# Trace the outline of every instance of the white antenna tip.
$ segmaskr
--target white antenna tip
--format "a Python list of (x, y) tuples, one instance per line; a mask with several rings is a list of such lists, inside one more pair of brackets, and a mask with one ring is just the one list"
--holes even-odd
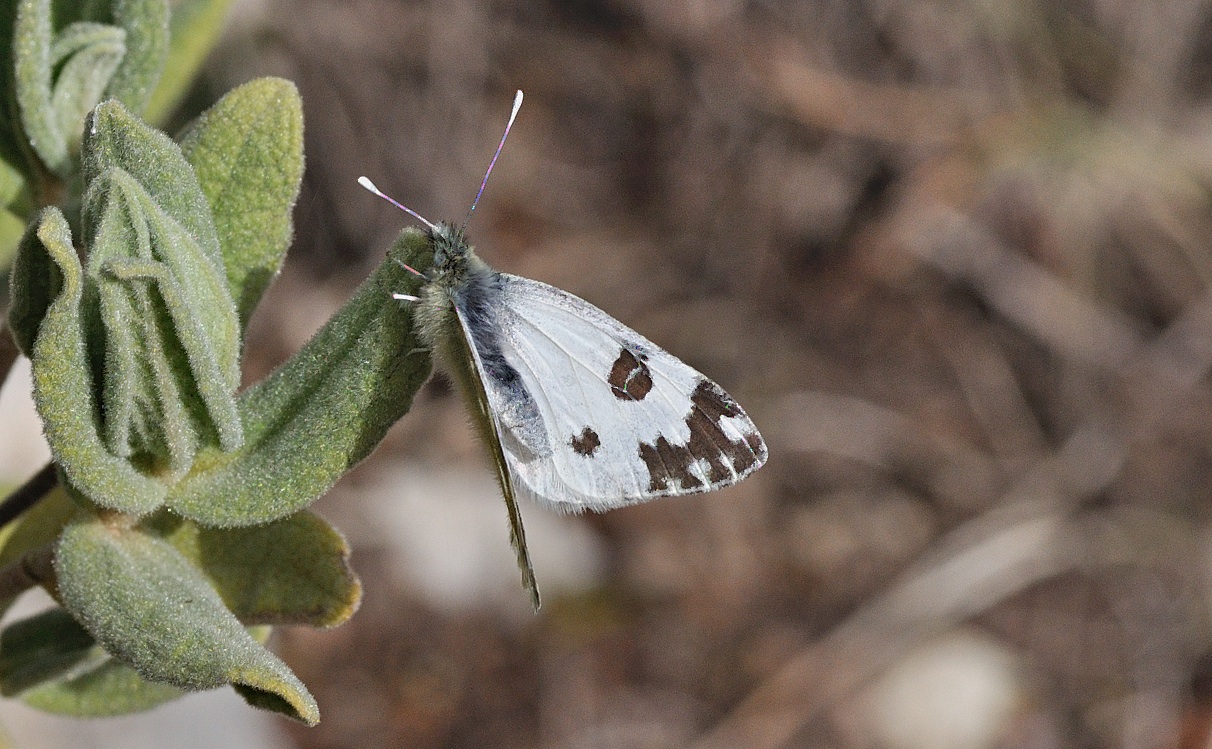
[(357, 181), (362, 187), (375, 194), (381, 194), (379, 190), (371, 180), (365, 176), (360, 176)]

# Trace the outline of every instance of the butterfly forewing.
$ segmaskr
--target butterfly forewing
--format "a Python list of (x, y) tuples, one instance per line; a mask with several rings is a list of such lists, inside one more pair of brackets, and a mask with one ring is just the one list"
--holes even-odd
[[(692, 368), (584, 300), (543, 283), (500, 273), (502, 298), (497, 321), (500, 350), (533, 398), (548, 449), (534, 451), (533, 425), (528, 425), (526, 439), (519, 441), (502, 434), (503, 451), (518, 488), (561, 510), (607, 509), (665, 496), (701, 492), (736, 482), (760, 466), (766, 458), (766, 448), (752, 421), (722, 389)], [(487, 396), (494, 411), (505, 406), (510, 394), (487, 384)]]

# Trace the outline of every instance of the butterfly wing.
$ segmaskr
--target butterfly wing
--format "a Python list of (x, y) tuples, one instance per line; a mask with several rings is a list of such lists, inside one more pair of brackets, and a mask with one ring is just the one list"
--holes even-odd
[[(535, 611), (539, 611), (541, 599), (527, 545), (520, 510), (516, 500), (517, 488), (504, 447), (503, 437), (511, 437), (515, 440), (519, 429), (512, 422), (502, 423), (510, 414), (518, 415), (519, 411), (509, 405), (503, 383), (499, 376), (492, 376), (494, 369), (491, 359), (488, 363), (474, 344), (466, 312), (455, 306), (447, 308), (439, 306), (443, 310), (448, 309), (457, 325), (457, 330), (451, 327), (442, 337), (448, 356), (448, 362), (466, 395), (472, 415), (492, 456), (507, 510), (511, 545), (514, 549), (523, 584)], [(445, 327), (444, 314), (439, 314), (437, 327)]]
[(518, 377), (510, 383), (489, 375), (483, 379), (485, 395), (497, 422), (501, 448), (514, 488), (562, 511), (605, 510), (664, 496), (703, 492), (737, 482), (765, 463), (768, 451), (754, 424), (736, 402), (712, 381), (588, 302), (547, 284), (507, 274), (499, 274), (500, 304), (495, 306), (498, 353)]

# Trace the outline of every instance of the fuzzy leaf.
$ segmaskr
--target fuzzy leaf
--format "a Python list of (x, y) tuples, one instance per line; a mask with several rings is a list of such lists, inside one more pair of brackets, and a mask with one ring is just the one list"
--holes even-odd
[[(117, 167), (130, 174), (149, 194), (155, 204), (182, 226), (185, 232), (192, 236), (213, 268), (206, 273), (223, 275), (223, 257), (209, 206), (192, 168), (183, 156), (179, 147), (166, 135), (142, 122), (118, 102), (111, 100), (98, 105), (88, 120), (82, 152), (82, 168), (85, 185), (89, 184), (110, 168)], [(236, 355), (238, 340), (230, 342), (232, 366), (237, 368)], [(232, 329), (228, 335), (234, 339), (239, 335), (235, 324), (229, 324)], [(234, 307), (229, 314), (235, 319)], [(202, 272), (201, 268), (190, 271)]]
[(291, 211), (298, 194), (303, 171), (303, 132), (302, 106), (295, 85), (280, 78), (262, 78), (234, 89), (200, 116), (180, 138), (182, 151), (195, 170), (202, 189), (210, 203), (223, 252), (228, 283), (237, 305), (242, 325), (246, 323), (262, 295), (281, 267), (292, 233)]
[(143, 111), (146, 120), (153, 123), (162, 123), (189, 87), (203, 61), (215, 44), (224, 28), (227, 12), (234, 0), (177, 0), (173, 3), (169, 29), (169, 50), (163, 71), (146, 107)]
[(348, 564), (349, 548), (343, 536), (323, 519), (305, 511), (266, 525), (234, 529), (203, 528), (168, 513), (161, 513), (144, 523), (163, 537), (206, 574), (230, 610), (245, 624), (305, 624), (321, 627), (338, 626), (354, 614), (360, 601), (362, 586)]
[(88, 187), (83, 203), (84, 240), (89, 249), (88, 278), (85, 315), (94, 325), (90, 342), (104, 374), (101, 381), (106, 440), (111, 451), (176, 480), (191, 465), (199, 445), (216, 444), (228, 451), (241, 443), (241, 429), (233, 395), (239, 381), (239, 322), (228, 288), (217, 236), (208, 205), (193, 171), (175, 142), (136, 119), (117, 101), (100, 104), (90, 118), (82, 155), (83, 171)]
[[(145, 680), (131, 668), (106, 653), (83, 627), (63, 609), (55, 608), (8, 626), (0, 636), (0, 694), (18, 698), (32, 707), (46, 712), (77, 717), (102, 717), (120, 715), (149, 709), (184, 695), (185, 691), (167, 684)], [(263, 645), (271, 628), (261, 627), (250, 631), (255, 640)]]
[(44, 248), (40, 236), (44, 221), (35, 221), (28, 225), (19, 243), (10, 276), (10, 289), (11, 301), (8, 313), (8, 326), (21, 352), (32, 357), (35, 339), (48, 308), (60, 292), (61, 278), (50, 255)]
[(169, 47), (169, 20), (170, 14), (168, 0), (111, 0), (112, 21), (115, 26), (124, 30), (126, 35), (126, 53), (109, 83), (107, 94), (123, 103), (132, 111), (141, 112), (145, 109), (165, 65)]
[(61, 675), (87, 657), (94, 644), (93, 638), (86, 632), (63, 609), (54, 609), (11, 624), (0, 634), (0, 693), (9, 698), (47, 680)]
[[(226, 316), (207, 315), (206, 306), (216, 298), (218, 306), (230, 309), (226, 286), (192, 236), (154, 203), (148, 192), (125, 171), (114, 166), (92, 181), (84, 202), (86, 241), (90, 248), (88, 275), (94, 293), (86, 297), (86, 314), (102, 322), (93, 348), (103, 350), (104, 364), (101, 388), (106, 439), (111, 452), (126, 457), (139, 457), (177, 477), (190, 467), (199, 445), (219, 443), (224, 449), (235, 449), (241, 442), (240, 422), (233, 395), (235, 384), (221, 366), (221, 347), (228, 333)], [(218, 322), (207, 329), (206, 321)]]
[(318, 710), (310, 694), (288, 667), (254, 640), (233, 615), (203, 575), (169, 543), (137, 529), (112, 527), (95, 520), (69, 524), (58, 542), (55, 562), (63, 604), (107, 651), (136, 670), (143, 678), (189, 690), (209, 689), (231, 682), (256, 705), (278, 710), (309, 724), (319, 722)]
[(110, 453), (103, 443), (100, 432), (100, 414), (93, 394), (94, 380), (85, 345), (81, 313), (83, 286), (82, 270), (71, 242), (71, 232), (61, 212), (52, 206), (40, 215), (34, 235), (38, 241), (23, 246), (23, 252), (36, 253), (40, 248), (54, 264), (53, 268), (42, 259), (30, 259), (30, 266), (47, 271), (47, 287), (54, 295), (38, 328), (31, 355), (35, 403), (43, 420), (45, 434), (53, 455), (68, 483), (84, 496), (105, 507), (137, 515), (146, 513), (161, 505), (166, 491), (165, 486), (134, 469), (129, 462)]
[(57, 131), (62, 133), (70, 152), (79, 141), (86, 115), (98, 102), (127, 51), (124, 30), (107, 25), (80, 21), (69, 26), (56, 36), (51, 48), (51, 63), (59, 72), (54, 84), (51, 101)]
[(52, 102), (52, 70), (51, 57), (52, 35), (50, 0), (17, 0), (15, 23), (13, 29), (13, 50), (15, 99), (22, 128), (29, 144), (49, 170), (65, 175), (69, 168), (67, 138), (59, 128)]
[(409, 408), (413, 397), (430, 373), (430, 359), (413, 328), (411, 307), (390, 298), (392, 292), (414, 289), (417, 280), (398, 264), (407, 261), (425, 268), (432, 258), (427, 238), (417, 230), (405, 230), (385, 261), (342, 308), (294, 357), (263, 381), (245, 391), (238, 400), (244, 423), (245, 445), (240, 450), (223, 454), (211, 450), (200, 454), (193, 471), (173, 488), (167, 504), (180, 514), (204, 525), (226, 527), (256, 525), (289, 515), (310, 504), (332, 486), (337, 479), (372, 451), (389, 427)]

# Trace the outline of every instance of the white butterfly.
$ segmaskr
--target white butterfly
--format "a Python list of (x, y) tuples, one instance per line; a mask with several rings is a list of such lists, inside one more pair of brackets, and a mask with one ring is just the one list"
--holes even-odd
[[(424, 222), (435, 258), (419, 295), (394, 294), (396, 298), (416, 303), (422, 338), (458, 380), (493, 458), (510, 517), (511, 538), (532, 604), (538, 610), (539, 597), (515, 497), (522, 494), (559, 511), (607, 510), (660, 497), (703, 492), (733, 484), (759, 468), (767, 459), (767, 448), (753, 422), (723, 388), (590, 303), (545, 283), (495, 271), (474, 254), (461, 228), (432, 223), (384, 194), (363, 176), (359, 184)], [(467, 218), (471, 216), (521, 105), (522, 92), (518, 90), (507, 127)]]

